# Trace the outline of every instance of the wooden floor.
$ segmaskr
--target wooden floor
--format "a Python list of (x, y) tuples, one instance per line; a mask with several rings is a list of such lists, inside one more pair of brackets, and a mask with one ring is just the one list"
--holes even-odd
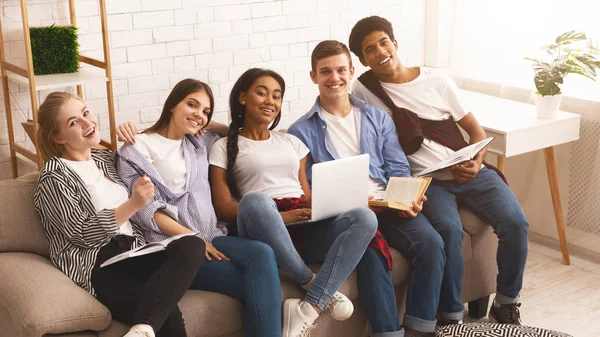
[(527, 262), (521, 298), (522, 305), (520, 309), (523, 325), (535, 326), (568, 333), (575, 337), (600, 337), (600, 265), (571, 255), (571, 266), (563, 266), (560, 261), (560, 252), (535, 243), (530, 243), (529, 255)]

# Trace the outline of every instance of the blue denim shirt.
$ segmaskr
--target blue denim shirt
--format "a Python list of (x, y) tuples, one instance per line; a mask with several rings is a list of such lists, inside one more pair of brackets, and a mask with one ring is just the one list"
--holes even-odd
[[(403, 177), (410, 177), (410, 167), (399, 142), (394, 123), (388, 114), (382, 110), (366, 103), (353, 95), (348, 95), (352, 105), (360, 109), (360, 130), (359, 141), (361, 154), (369, 153), (370, 163), (369, 167), (370, 177), (378, 180), (387, 185), (389, 178), (394, 176)], [(322, 116), (323, 112), (319, 104), (319, 96), (315, 103), (309, 111), (290, 126), (288, 132), (302, 140), (310, 150), (307, 160), (307, 176), (310, 183), (312, 174), (312, 165), (316, 163), (339, 159), (327, 135), (327, 126)]]

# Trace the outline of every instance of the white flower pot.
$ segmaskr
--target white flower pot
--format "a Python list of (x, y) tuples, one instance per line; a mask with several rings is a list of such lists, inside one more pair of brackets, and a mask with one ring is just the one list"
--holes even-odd
[(534, 94), (534, 100), (536, 107), (537, 117), (541, 119), (551, 119), (555, 118), (558, 114), (559, 109), (562, 98), (562, 94), (551, 96), (542, 96), (538, 94)]

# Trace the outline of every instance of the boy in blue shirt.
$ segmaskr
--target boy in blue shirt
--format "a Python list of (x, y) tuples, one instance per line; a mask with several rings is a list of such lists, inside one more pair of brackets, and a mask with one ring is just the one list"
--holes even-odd
[[(310, 150), (307, 163), (307, 177), (311, 179), (312, 164), (366, 153), (370, 154), (370, 194), (384, 191), (390, 177), (410, 177), (410, 168), (405, 155), (399, 143), (394, 123), (385, 111), (369, 105), (347, 92), (354, 73), (349, 50), (342, 42), (328, 40), (318, 43), (311, 56), (312, 69), (310, 76), (314, 83), (318, 85), (320, 94), (312, 108), (289, 128), (289, 132), (302, 140)], [(435, 331), (437, 310), (445, 260), (443, 242), (440, 236), (420, 212), (422, 205), (414, 202), (412, 211), (395, 211), (378, 208), (372, 210), (378, 214), (379, 228), (391, 246), (397, 249), (412, 261), (406, 298), (406, 312), (402, 325), (409, 331), (429, 333)], [(366, 254), (357, 267), (359, 296), (371, 324), (374, 336), (404, 336), (398, 317), (395, 301), (388, 300), (394, 298), (394, 291), (384, 259), (380, 258), (376, 261), (366, 261), (370, 257)]]

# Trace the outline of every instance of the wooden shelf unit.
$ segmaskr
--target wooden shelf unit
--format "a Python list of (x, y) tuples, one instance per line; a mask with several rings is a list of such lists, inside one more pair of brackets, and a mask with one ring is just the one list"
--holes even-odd
[[(39, 170), (43, 164), (41, 153), (38, 149), (37, 132), (38, 131), (37, 116), (38, 105), (37, 96), (37, 91), (70, 86), (77, 86), (77, 95), (83, 98), (83, 84), (101, 81), (106, 82), (110, 135), (110, 141), (101, 140), (101, 145), (116, 151), (116, 143), (114, 105), (111, 64), (105, 0), (99, 0), (104, 60), (102, 61), (81, 55), (79, 57), (79, 62), (93, 66), (94, 68), (83, 68), (74, 73), (45, 75), (34, 75), (29, 29), (29, 24), (26, 0), (20, 0), (26, 55), (26, 64), (22, 65), (6, 61), (4, 49), (0, 47), (0, 63), (6, 118), (8, 130), (11, 163), (13, 178), (18, 177), (17, 158), (17, 153), (37, 163)], [(36, 148), (36, 152), (31, 151), (20, 145), (15, 143), (12, 113), (8, 83), (9, 79), (18, 83), (29, 86), (32, 111), (33, 129), (33, 135), (32, 140)], [(68, 0), (69, 8), (70, 24), (76, 27), (75, 0)], [(2, 24), (0, 19), (0, 46), (3, 46)]]

